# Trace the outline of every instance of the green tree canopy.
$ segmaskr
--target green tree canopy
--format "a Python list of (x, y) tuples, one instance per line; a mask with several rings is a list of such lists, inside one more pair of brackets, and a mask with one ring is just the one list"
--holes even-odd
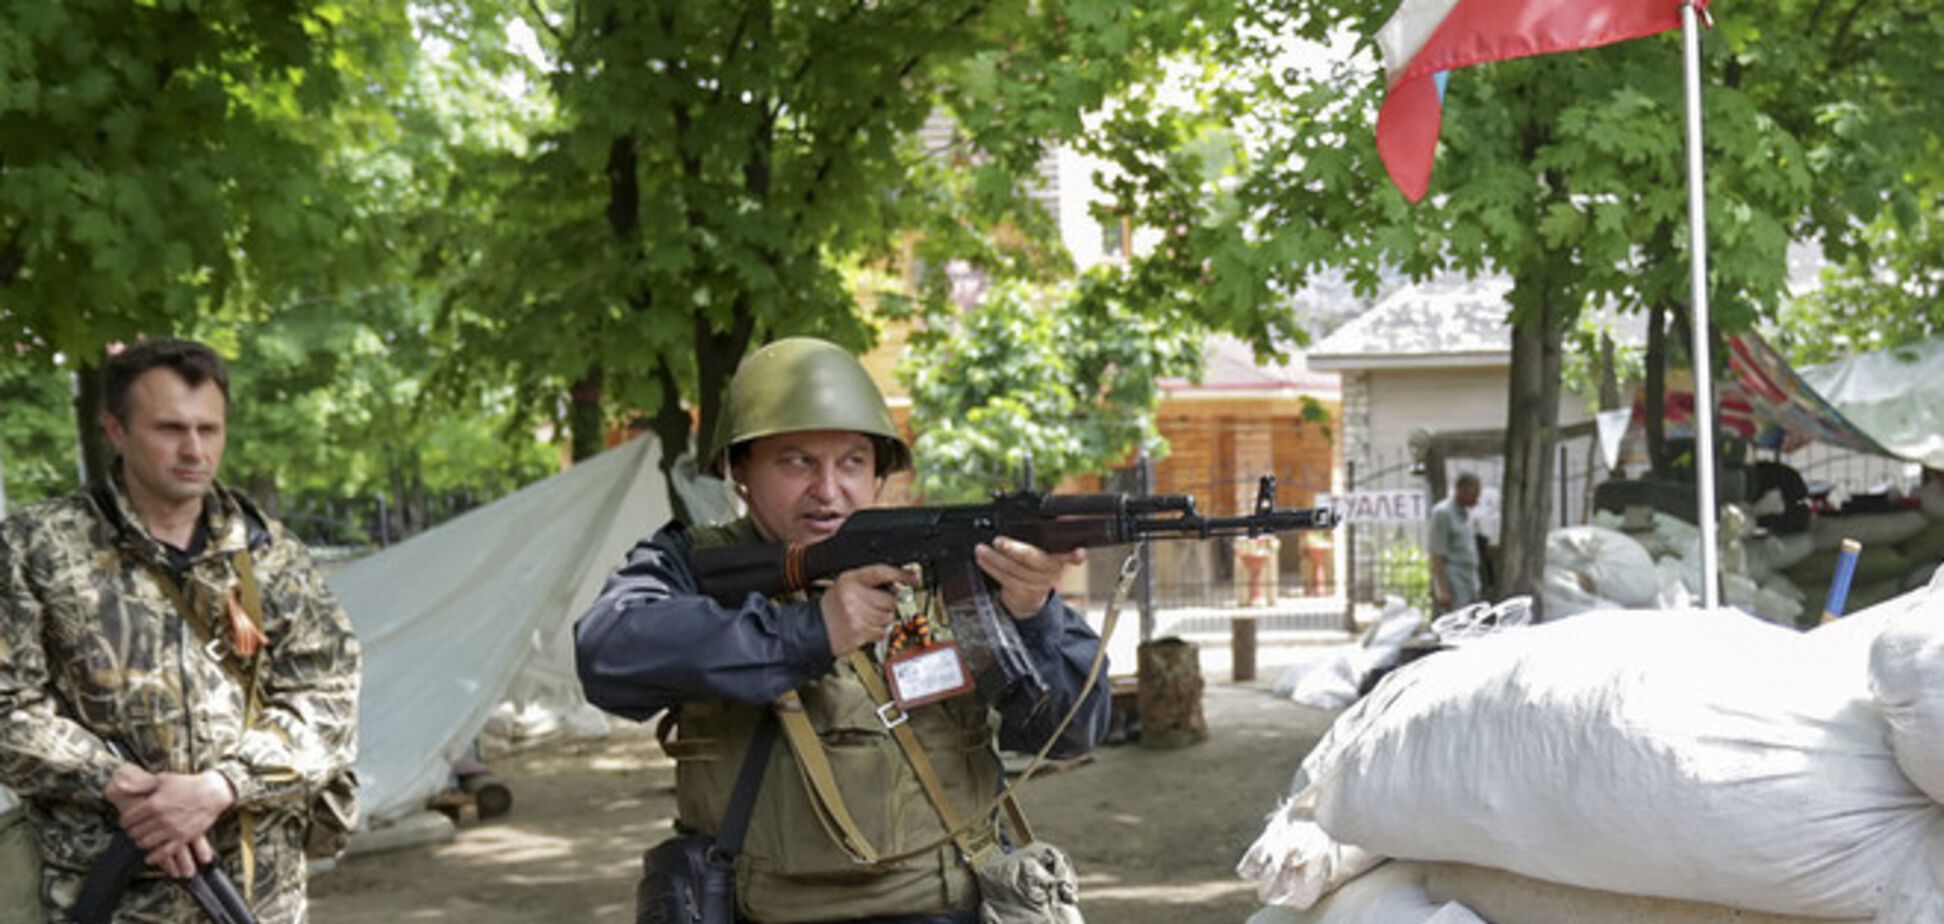
[[(1375, 0), (1248, 3), (1240, 40), (1205, 49), (1197, 90), (1186, 104), (1125, 107), (1101, 146), (1123, 169), (1123, 208), (1173, 236), (1126, 278), (1170, 282), (1155, 289), (1183, 303), (1213, 301), (1242, 311), (1301, 285), (1320, 267), (1340, 267), (1366, 293), (1387, 273), (1503, 272), (1513, 279), (1507, 314), (1515, 324), (1505, 492), (1504, 592), (1530, 592), (1540, 570), (1563, 335), (1587, 304), (1686, 309), (1684, 149), (1679, 45), (1670, 37), (1453, 72), (1445, 98), (1444, 128), (1430, 196), (1413, 208), (1391, 187), (1376, 154), (1372, 127), (1383, 89), (1371, 38), (1395, 7)], [(1775, 0), (1721, 8), (1706, 44), (1707, 185), (1713, 302), (1718, 323), (1737, 328), (1775, 310), (1783, 297), (1788, 242), (1816, 235), (1834, 252), (1868, 245), (1858, 232), (1902, 195), (1892, 181), (1936, 132), (1936, 119), (1903, 120), (1938, 76), (1935, 49), (1944, 20), (1930, 4), (1851, 5), (1844, 16), (1825, 16), (1823, 3)], [(1233, 174), (1213, 183), (1178, 154), (1232, 129), (1238, 137)], [(1846, 144), (1838, 128), (1869, 125), (1870, 145)], [(1347, 58), (1322, 52), (1331, 45), (1355, 49)]]

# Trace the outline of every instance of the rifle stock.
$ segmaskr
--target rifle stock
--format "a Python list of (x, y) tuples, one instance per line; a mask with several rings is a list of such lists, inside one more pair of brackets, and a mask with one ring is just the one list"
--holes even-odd
[[(68, 910), (68, 917), (78, 924), (105, 924), (112, 919), (123, 895), (146, 861), (147, 853), (118, 825), (108, 847), (97, 859), (84, 878), (75, 902)], [(200, 865), (195, 875), (186, 880), (177, 880), (212, 924), (258, 924), (255, 915), (222, 868), (214, 862)], [(141, 767), (130, 750), (115, 738), (103, 738), (104, 743), (118, 759)], [(50, 690), (51, 697), (58, 708), (75, 717), (79, 714), (58, 690)]]
[[(125, 831), (117, 830), (109, 846), (90, 869), (68, 915), (77, 924), (106, 924), (112, 919), (124, 893), (146, 861), (146, 854)], [(195, 875), (179, 883), (212, 924), (256, 924), (255, 915), (221, 867), (212, 863), (200, 866)]]

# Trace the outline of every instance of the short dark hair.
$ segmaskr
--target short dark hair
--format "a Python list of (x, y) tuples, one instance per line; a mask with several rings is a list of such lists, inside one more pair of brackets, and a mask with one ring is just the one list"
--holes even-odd
[(102, 391), (103, 409), (125, 424), (128, 420), (130, 391), (134, 382), (148, 371), (160, 367), (170, 368), (192, 388), (212, 380), (223, 395), (226, 409), (229, 401), (227, 368), (221, 357), (206, 345), (193, 341), (171, 338), (157, 338), (142, 341), (108, 358), (102, 369)]
[(1478, 486), (1481, 484), (1479, 476), (1472, 472), (1464, 472), (1457, 475), (1454, 485), (1456, 487), (1461, 488), (1467, 485)]

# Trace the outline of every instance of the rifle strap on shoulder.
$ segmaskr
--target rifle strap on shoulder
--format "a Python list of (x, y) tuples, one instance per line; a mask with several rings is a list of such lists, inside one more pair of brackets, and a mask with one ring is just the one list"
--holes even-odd
[[(860, 650), (852, 650), (850, 660), (854, 671), (867, 690), (921, 785), (944, 827), (966, 861), (974, 865), (983, 852), (996, 847), (996, 839), (984, 839), (984, 844), (976, 843), (970, 832), (971, 826), (962, 823), (922, 744), (910, 728), (907, 718), (894, 703), (876, 665)], [(1024, 817), (1007, 791), (1008, 814)]]
[[(925, 771), (914, 760), (913, 766), (947, 829), (945, 837), (893, 855), (880, 855), (864, 837), (846, 807), (821, 742), (795, 690), (780, 696), (775, 706), (820, 820), (832, 841), (863, 866), (884, 866), (924, 855), (951, 843), (972, 860), (976, 852), (966, 851), (967, 836), (976, 821), (1003, 807), (1022, 845), (1035, 840), (1024, 813), (1014, 797), (1015, 790), (1033, 778), (1100, 680), (1108, 642), (1118, 623), (1119, 610), (1138, 571), (1138, 553), (1129, 552), (1107, 605), (1096, 654), (1075, 702), (1019, 777), (1003, 786), (1000, 793), (973, 814), (974, 822), (958, 820), (914, 735), (905, 753), (909, 761), (914, 753), (924, 763)], [(853, 668), (880, 706), (890, 699), (867, 658), (860, 665), (853, 660)], [(905, 740), (898, 733), (911, 734), (901, 721), (891, 728), (903, 748)], [(862, 659), (861, 653), (853, 652), (852, 659)]]
[(811, 795), (815, 813), (831, 840), (860, 864), (874, 865), (880, 862), (881, 856), (865, 836), (849, 811), (821, 741), (796, 691), (790, 690), (778, 698), (774, 708), (796, 757), (796, 764), (804, 783)]
[[(215, 622), (196, 609), (176, 577), (156, 564), (149, 567), (155, 580), (178, 613), (244, 693), (243, 729), (245, 733), (255, 724), (260, 708), (263, 625), (262, 595), (249, 551), (245, 548), (237, 551), (231, 560), (238, 579), (233, 598), (225, 597), (220, 604), (231, 625), (231, 633), (227, 638)], [(255, 859), (255, 820), (253, 812), (239, 810), (239, 849), (243, 878), (242, 889), (246, 900), (254, 901)], [(241, 618), (230, 608), (234, 605), (241, 610)]]

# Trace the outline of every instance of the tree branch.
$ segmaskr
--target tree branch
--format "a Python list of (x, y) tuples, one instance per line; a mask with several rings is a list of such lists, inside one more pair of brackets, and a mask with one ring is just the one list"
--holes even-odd
[[(871, 116), (881, 111), (887, 106), (891, 93), (899, 89), (923, 60), (923, 54), (914, 54), (900, 67), (896, 79), (892, 81), (890, 89), (873, 97), (864, 115), (860, 116), (849, 130), (834, 137), (848, 137), (856, 135)], [(815, 204), (817, 192), (834, 166), (836, 156), (832, 154), (827, 154), (814, 173), (814, 180), (808, 185), (804, 203), (805, 210)], [(985, 11), (986, 3), (982, 1), (974, 3), (952, 21), (946, 28), (951, 29), (962, 28)]]
[(1854, 0), (1831, 39), (1829, 56), (1832, 71), (1845, 63), (1845, 55), (1857, 17), (1870, 0)]
[[(25, 263), (26, 254), (23, 240), (29, 223), (24, 221), (19, 226), (15, 227), (4, 244), (0, 246), (0, 287), (8, 286), (17, 278)], [(4, 169), (4, 164), (0, 162), (0, 169)]]
[[(813, 53), (808, 53), (784, 86), (796, 86), (806, 79), (812, 64), (819, 58)], [(865, 0), (855, 0), (840, 18), (833, 23), (834, 27), (840, 29), (851, 22), (865, 7)], [(776, 104), (770, 111), (768, 119), (773, 122), (780, 116), (783, 102), (780, 96)], [(907, 13), (916, 8), (915, 6), (906, 8)]]
[(548, 33), (552, 35), (558, 45), (564, 47), (566, 40), (562, 32), (551, 23), (540, 8), (537, 0), (526, 0), (527, 5), (534, 18)]

